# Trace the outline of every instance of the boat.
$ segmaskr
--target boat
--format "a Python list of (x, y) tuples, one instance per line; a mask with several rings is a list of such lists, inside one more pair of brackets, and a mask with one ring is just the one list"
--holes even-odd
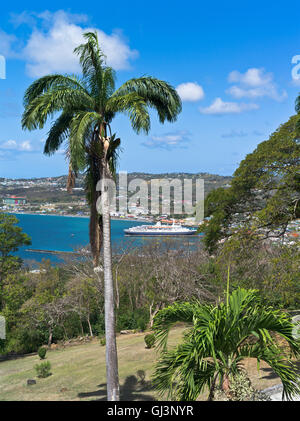
[(125, 235), (138, 236), (166, 236), (193, 235), (197, 233), (197, 229), (191, 229), (186, 227), (182, 227), (181, 224), (175, 223), (174, 220), (172, 225), (163, 225), (160, 221), (153, 225), (142, 225), (125, 229), (124, 230)]

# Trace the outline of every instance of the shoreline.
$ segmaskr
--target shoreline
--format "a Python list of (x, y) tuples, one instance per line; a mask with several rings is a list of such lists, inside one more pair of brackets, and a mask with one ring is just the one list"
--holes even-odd
[[(84, 215), (74, 215), (68, 214), (64, 215), (58, 214), (38, 213), (34, 212), (20, 212), (4, 211), (6, 212), (0, 211), (0, 213), (4, 213), (16, 215), (28, 215), (47, 216), (77, 218), (85, 218), (89, 220), (90, 216)], [(155, 221), (152, 220), (135, 218), (123, 218), (119, 217), (111, 216), (111, 220), (125, 221), (128, 222), (147, 222), (151, 223)]]

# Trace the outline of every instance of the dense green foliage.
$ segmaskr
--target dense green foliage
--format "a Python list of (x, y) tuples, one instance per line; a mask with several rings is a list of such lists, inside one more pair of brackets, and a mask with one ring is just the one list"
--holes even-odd
[(38, 355), (42, 360), (46, 358), (47, 349), (44, 347), (39, 347), (38, 351)]
[(205, 234), (204, 242), (210, 251), (214, 251), (219, 240), (226, 238), (236, 231), (242, 230), (241, 234), (247, 236), (251, 232), (259, 232), (262, 238), (274, 235), (280, 236), (284, 234), (289, 223), (300, 216), (300, 168), (299, 115), (295, 115), (282, 125), (271, 135), (269, 139), (259, 144), (253, 152), (247, 155), (235, 172), (230, 188), (220, 188), (210, 192), (205, 201), (205, 214), (212, 218), (200, 228)]
[(19, 269), (21, 265), (21, 259), (11, 254), (17, 251), (21, 246), (26, 245), (30, 245), (31, 243), (30, 237), (27, 234), (23, 233), (21, 228), (17, 226), (18, 222), (17, 218), (12, 215), (0, 213), (0, 312), (4, 304), (3, 301), (3, 281), (6, 275), (15, 271)]
[[(228, 273), (228, 265), (230, 265), (230, 286), (233, 290), (239, 286), (258, 290), (266, 305), (271, 305), (284, 309), (298, 309), (300, 305), (300, 280), (299, 265), (300, 253), (299, 249), (285, 246), (269, 248), (263, 247), (259, 241), (245, 242), (232, 238), (230, 242), (223, 245), (213, 257), (201, 249), (187, 250), (184, 245), (175, 251), (172, 241), (149, 244), (141, 249), (122, 252), (117, 250), (113, 259), (113, 269), (116, 291), (116, 314), (117, 331), (130, 329), (135, 330), (144, 330), (152, 325), (153, 319), (159, 310), (177, 301), (199, 300), (203, 303), (216, 303), (218, 299), (223, 297)], [(89, 260), (67, 262), (60, 268), (52, 267), (47, 261), (41, 264), (39, 273), (31, 273), (24, 268), (6, 275), (3, 284), (3, 295), (4, 305), (1, 313), (7, 320), (7, 339), (0, 341), (0, 353), (16, 352), (21, 353), (37, 351), (40, 346), (67, 340), (71, 338), (96, 335), (103, 336), (105, 332), (104, 319), (103, 274), (98, 278), (93, 271)], [(139, 258), (142, 252), (143, 259)]]
[[(300, 386), (296, 366), (292, 361), (290, 356), (300, 357), (300, 345), (293, 335), (293, 325), (286, 314), (273, 308), (264, 306), (256, 290), (239, 289), (234, 290), (231, 294), (227, 293), (225, 301), (216, 305), (200, 304), (196, 302), (176, 303), (161, 310), (155, 317), (153, 326), (158, 344), (162, 349), (161, 357), (156, 365), (153, 382), (158, 391), (163, 395), (167, 393), (172, 399), (187, 400), (195, 400), (208, 387), (210, 394), (209, 399), (213, 399), (216, 385), (221, 386), (222, 390), (229, 393), (231, 378), (242, 370), (242, 361), (246, 358), (255, 358), (258, 362), (265, 361), (281, 379), (283, 386), (283, 394), (285, 398), (290, 399), (294, 393), (300, 393)], [(172, 349), (166, 349), (168, 333), (172, 325), (178, 321), (189, 323), (193, 326), (184, 335), (183, 342)], [(290, 353), (284, 352), (274, 333), (286, 341), (289, 347)]]
[(300, 309), (300, 273), (299, 269), (300, 255), (299, 245), (288, 246), (280, 245), (264, 245), (257, 236), (246, 237), (242, 237), (238, 234), (233, 236), (225, 243), (218, 250), (215, 257), (211, 259), (211, 267), (214, 273), (216, 283), (223, 286), (229, 266), (230, 270), (231, 287), (236, 288), (240, 286), (246, 288), (254, 288), (259, 290), (261, 296), (267, 304), (286, 309)]
[(106, 345), (106, 341), (105, 336), (100, 336), (99, 341), (99, 342), (101, 346), (105, 346)]

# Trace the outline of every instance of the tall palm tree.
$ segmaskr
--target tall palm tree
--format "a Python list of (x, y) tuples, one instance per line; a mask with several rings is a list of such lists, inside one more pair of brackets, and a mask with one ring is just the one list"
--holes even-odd
[[(300, 393), (300, 386), (296, 366), (291, 360), (291, 356), (299, 356), (300, 352), (299, 342), (293, 336), (293, 330), (294, 326), (286, 314), (269, 307), (263, 307), (256, 290), (237, 289), (223, 302), (216, 306), (212, 305), (202, 305), (198, 303), (176, 303), (160, 311), (155, 317), (154, 328), (158, 345), (162, 348), (161, 356), (156, 365), (153, 382), (158, 391), (162, 394), (168, 393), (173, 399), (184, 400), (195, 400), (205, 389), (209, 390), (209, 400), (213, 400), (215, 389), (218, 383), (226, 394), (230, 395), (230, 382), (233, 376), (243, 370), (242, 361), (246, 358), (255, 358), (258, 362), (265, 361), (281, 379), (283, 386), (283, 398), (291, 399), (293, 394)], [(192, 327), (185, 333), (183, 342), (174, 348), (166, 349), (169, 328), (177, 321), (192, 323)], [(290, 350), (290, 354), (285, 352), (274, 337), (274, 334), (284, 339)]]
[[(22, 127), (29, 130), (42, 129), (49, 118), (55, 118), (47, 137), (44, 150), (45, 154), (51, 154), (58, 150), (63, 142), (67, 141), (70, 167), (68, 181), (71, 188), (74, 181), (74, 175), (79, 171), (85, 171), (86, 190), (90, 206), (90, 243), (95, 269), (99, 266), (100, 251), (103, 244), (103, 255), (105, 298), (106, 356), (108, 400), (119, 400), (117, 356), (115, 334), (114, 296), (111, 264), (111, 252), (109, 198), (103, 180), (113, 178), (120, 140), (111, 130), (111, 122), (117, 113), (124, 113), (129, 116), (133, 130), (137, 133), (143, 132), (148, 133), (150, 129), (149, 107), (156, 109), (160, 123), (175, 121), (181, 110), (181, 101), (175, 89), (167, 83), (152, 77), (144, 77), (128, 80), (115, 91), (115, 71), (105, 64), (105, 57), (100, 48), (96, 32), (88, 32), (83, 35), (86, 42), (75, 48), (74, 52), (78, 54), (82, 70), (82, 78), (70, 75), (53, 74), (42, 77), (31, 84), (24, 94), (24, 111), (22, 121)], [(100, 216), (97, 211), (97, 202), (100, 197), (102, 201), (102, 212)], [(102, 179), (102, 189), (98, 192), (96, 186)]]

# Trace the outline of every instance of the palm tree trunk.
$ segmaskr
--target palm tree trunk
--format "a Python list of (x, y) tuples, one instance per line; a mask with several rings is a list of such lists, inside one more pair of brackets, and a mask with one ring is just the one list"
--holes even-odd
[(210, 388), (209, 395), (207, 400), (209, 401), (213, 401), (214, 399), (214, 395), (215, 391), (216, 383), (218, 376), (218, 374), (216, 374), (213, 380), (212, 384)]
[(103, 233), (102, 224), (102, 216), (99, 215), (97, 209), (97, 202), (101, 194), (97, 189), (97, 182), (99, 178), (99, 171), (100, 173), (100, 179), (102, 178), (102, 174), (97, 161), (95, 157), (91, 157), (90, 161), (91, 173), (91, 178), (90, 182), (91, 184), (90, 189), (91, 187), (90, 208), (89, 238), (90, 240), (91, 251), (93, 258), (93, 267), (99, 267), (100, 259), (100, 253), (102, 246)]
[(90, 214), (89, 233), (90, 239), (91, 251), (93, 258), (93, 263), (94, 267), (98, 267), (99, 265), (100, 251), (101, 250), (102, 234), (99, 223), (99, 217), (96, 206), (97, 200), (97, 196), (93, 197), (93, 201), (90, 206)]
[(111, 233), (110, 228), (110, 220), (109, 197), (108, 191), (105, 191), (105, 178), (109, 175), (109, 171), (107, 167), (106, 158), (104, 157), (102, 161), (103, 165), (102, 186), (101, 192), (102, 198), (102, 210), (103, 232), (103, 256), (104, 282), (105, 314), (105, 326), (106, 348), (106, 365), (107, 387), (107, 397), (108, 401), (119, 401), (119, 386), (118, 367), (117, 350), (115, 328), (115, 313), (114, 290), (112, 271)]

